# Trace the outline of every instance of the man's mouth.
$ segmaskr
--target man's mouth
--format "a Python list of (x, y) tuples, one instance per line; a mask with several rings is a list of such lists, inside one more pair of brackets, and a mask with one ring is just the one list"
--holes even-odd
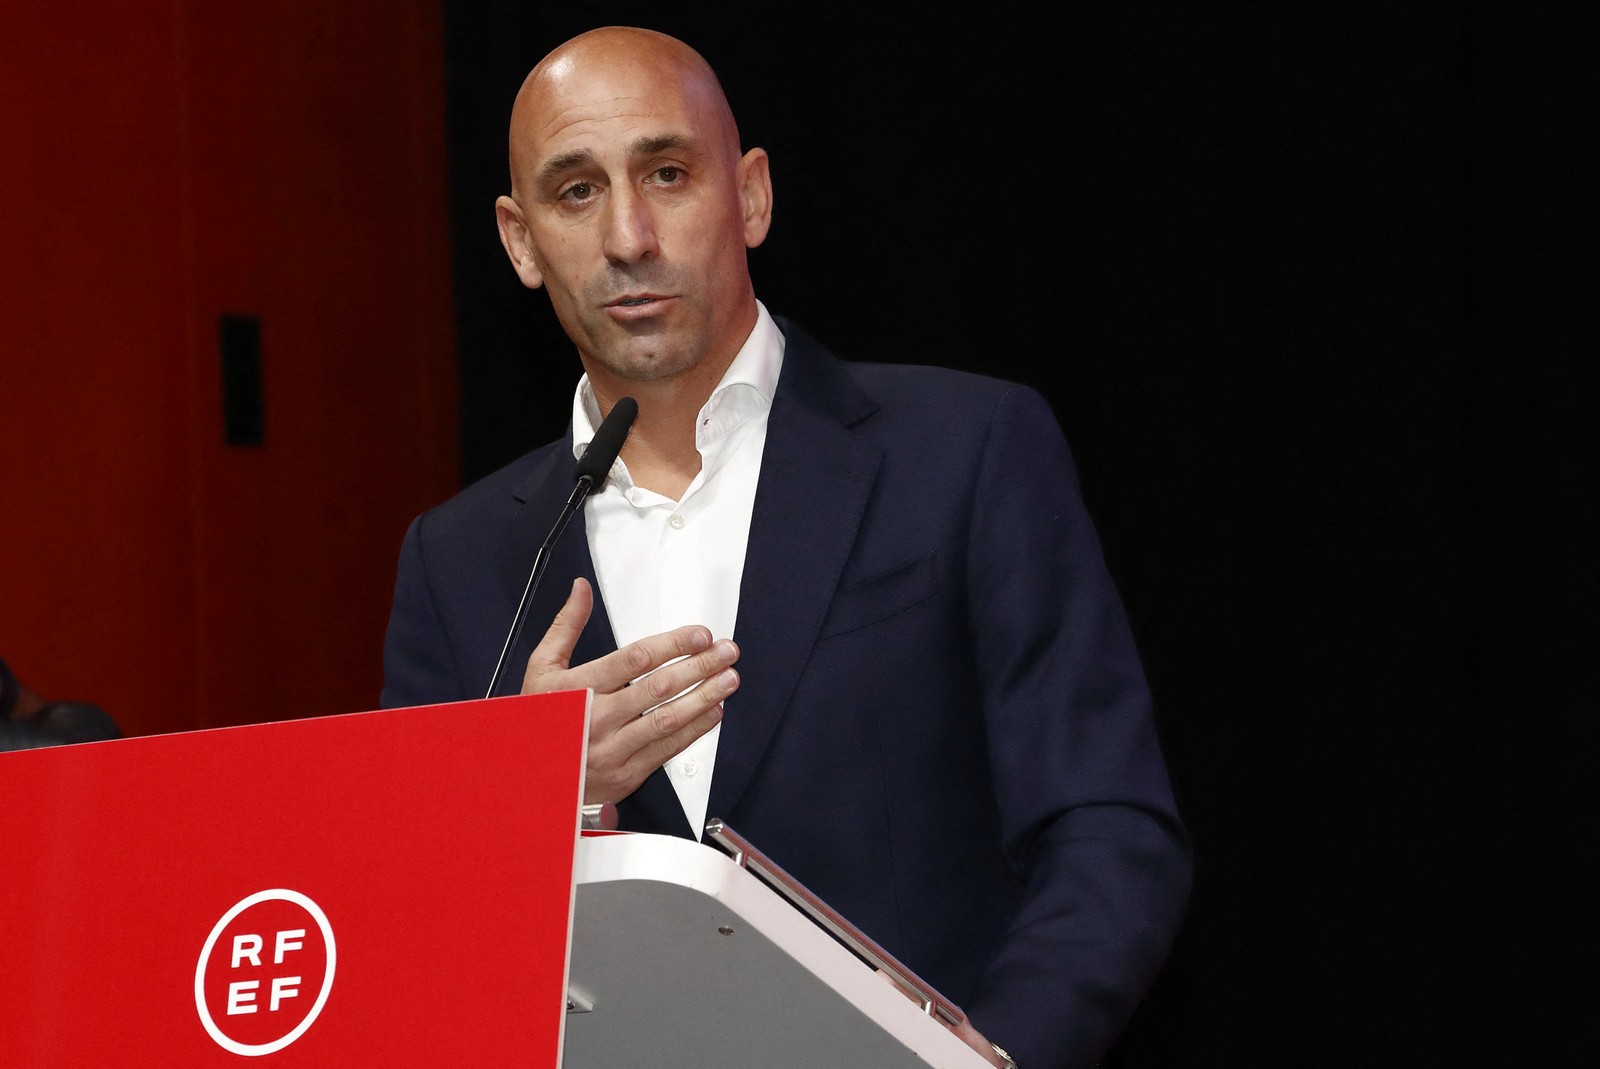
[(649, 292), (614, 298), (605, 306), (617, 321), (631, 324), (653, 321), (673, 299), (671, 295), (653, 292)]

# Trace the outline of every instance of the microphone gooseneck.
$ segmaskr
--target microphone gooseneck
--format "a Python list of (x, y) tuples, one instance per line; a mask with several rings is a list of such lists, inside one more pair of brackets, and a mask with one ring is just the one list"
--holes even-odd
[(548, 563), (549, 552), (572, 517), (583, 505), (590, 493), (604, 484), (637, 415), (638, 405), (633, 397), (624, 397), (617, 400), (596, 431), (590, 443), (576, 463), (574, 475), (575, 486), (560, 514), (539, 549), (484, 698), (494, 697), (507, 661), (521, 636), (532, 596)]

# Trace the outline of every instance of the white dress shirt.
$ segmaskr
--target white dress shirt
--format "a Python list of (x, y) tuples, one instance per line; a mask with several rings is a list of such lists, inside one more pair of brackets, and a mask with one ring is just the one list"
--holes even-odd
[[(614, 463), (608, 480), (585, 505), (585, 526), (596, 575), (617, 646), (688, 624), (704, 624), (715, 638), (733, 638), (749, 528), (772, 400), (783, 358), (784, 339), (765, 307), (758, 302), (758, 322), (697, 418), (696, 443), (702, 466), (678, 502), (634, 484), (621, 458)], [(710, 784), (721, 724), (666, 764), (666, 772), (698, 837), (706, 823)], [(587, 377), (581, 378), (574, 396), (573, 423), (575, 458), (586, 449), (601, 418)]]

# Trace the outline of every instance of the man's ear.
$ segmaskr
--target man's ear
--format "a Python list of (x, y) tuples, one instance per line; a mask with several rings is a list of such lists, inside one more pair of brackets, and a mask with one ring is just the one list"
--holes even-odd
[(527, 288), (536, 289), (542, 285), (542, 274), (535, 262), (522, 210), (512, 197), (503, 195), (495, 201), (495, 210), (500, 239), (520, 279)]
[(773, 198), (768, 155), (764, 149), (752, 148), (738, 161), (736, 173), (739, 185), (744, 225), (744, 237), (747, 248), (755, 248), (763, 243), (770, 227)]

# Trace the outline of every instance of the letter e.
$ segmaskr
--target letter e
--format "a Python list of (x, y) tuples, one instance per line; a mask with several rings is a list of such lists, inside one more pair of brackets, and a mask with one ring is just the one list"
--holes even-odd
[(258, 1006), (254, 1005), (256, 988), (260, 985), (258, 980), (232, 982), (229, 986), (228, 1008), (227, 1013), (231, 1015), (254, 1013), (258, 1012)]

